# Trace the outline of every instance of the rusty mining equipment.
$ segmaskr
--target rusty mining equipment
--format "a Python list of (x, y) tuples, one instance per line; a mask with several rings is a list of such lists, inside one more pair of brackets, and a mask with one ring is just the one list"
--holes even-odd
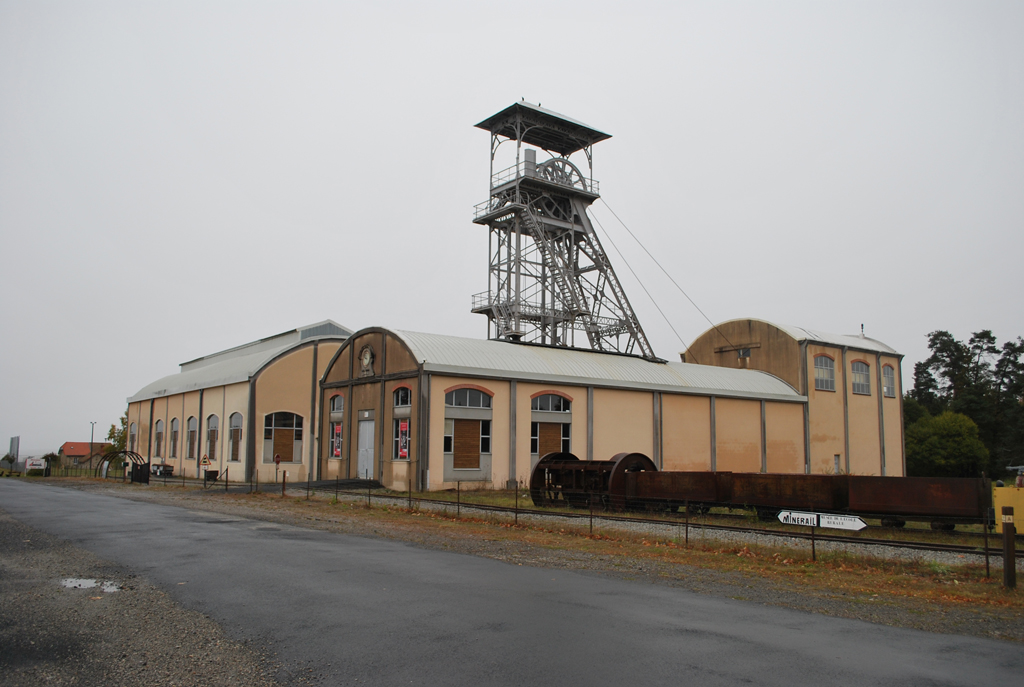
[(883, 525), (901, 527), (909, 520), (930, 521), (935, 529), (952, 530), (957, 523), (981, 522), (991, 506), (991, 491), (985, 479), (834, 475), (742, 473), (698, 471), (660, 471), (649, 457), (640, 453), (619, 453), (609, 460), (585, 461), (570, 453), (551, 453), (544, 456), (533, 469), (530, 481), (531, 496), (536, 507), (566, 504), (572, 507), (596, 507), (612, 510), (675, 512), (686, 507), (692, 512), (707, 513), (712, 507), (753, 508), (762, 519), (772, 519), (782, 510), (794, 509), (856, 514), (881, 519)]

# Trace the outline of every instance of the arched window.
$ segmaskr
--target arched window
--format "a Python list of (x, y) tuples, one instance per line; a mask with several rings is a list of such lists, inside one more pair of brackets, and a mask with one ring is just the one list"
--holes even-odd
[(571, 401), (559, 395), (553, 394), (543, 394), (532, 399), (531, 405), (531, 409), (539, 411), (562, 412), (567, 413), (571, 412)]
[(242, 441), (243, 419), (241, 414), (236, 412), (230, 415), (229, 420), (229, 460), (235, 462), (240, 461), (240, 449)]
[(883, 390), (884, 396), (892, 398), (896, 397), (896, 390), (894, 368), (888, 364), (883, 367)]
[(180, 424), (178, 418), (172, 418), (170, 425), (170, 431), (169, 456), (172, 460), (178, 458), (177, 447), (178, 445)]
[(137, 428), (136, 423), (131, 423), (129, 429), (129, 451), (135, 452), (137, 443)]
[(467, 388), (463, 388), (448, 392), (445, 396), (445, 402), (446, 406), (453, 407), (485, 408), (491, 408), (491, 396), (477, 389)]
[(187, 440), (188, 444), (187, 457), (190, 460), (195, 460), (197, 457), (197, 447), (198, 425), (197, 417), (188, 417), (187, 424)]
[(281, 462), (296, 462), (301, 460), (303, 420), (301, 416), (288, 412), (276, 412), (265, 416), (265, 423), (263, 460), (270, 463), (274, 462), (276, 456), (280, 456)]
[(161, 448), (164, 436), (164, 424), (163, 420), (157, 420), (155, 424), (154, 449), (153, 457), (157, 458), (161, 458)]
[(852, 378), (852, 392), (855, 394), (870, 395), (870, 370), (869, 365), (861, 361), (856, 361), (851, 364)]
[(828, 356), (822, 355), (814, 357), (815, 387), (816, 390), (820, 390), (835, 391), (835, 365), (833, 359)]
[(407, 387), (396, 388), (393, 395), (394, 407), (406, 407), (411, 406), (411, 389)]
[(216, 458), (216, 450), (219, 432), (219, 418), (215, 415), (209, 415), (207, 422), (206, 454), (211, 462), (215, 462)]
[(534, 397), (531, 402), (532, 417), (531, 426), (531, 455), (542, 456), (550, 453), (571, 451), (571, 400), (558, 394), (546, 393)]
[[(446, 468), (450, 459), (451, 470), (481, 470), (481, 456), (491, 454), (491, 395), (480, 389), (470, 388), (458, 388), (445, 392), (445, 427), (443, 443), (444, 453), (450, 456), (445, 458)], [(489, 474), (483, 477), (478, 473), (468, 473), (466, 479), (489, 479)]]
[(330, 403), (330, 421), (329, 430), (330, 434), (329, 447), (329, 458), (341, 459), (342, 455), (344, 418), (345, 397), (341, 395), (336, 395), (331, 398)]

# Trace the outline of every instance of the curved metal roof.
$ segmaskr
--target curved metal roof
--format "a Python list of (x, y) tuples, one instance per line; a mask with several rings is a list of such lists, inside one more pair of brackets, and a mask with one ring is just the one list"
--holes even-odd
[(682, 363), (654, 363), (638, 357), (561, 348), (403, 331), (393, 331), (409, 348), (425, 371), (454, 375), (507, 378), (531, 381), (709, 395), (792, 401), (806, 400), (788, 384), (775, 376), (761, 371), (733, 369)]
[(192, 391), (247, 381), (275, 358), (291, 349), (301, 346), (314, 340), (332, 340), (345, 341), (350, 331), (328, 320), (323, 322), (310, 325), (181, 364), (181, 371), (152, 382), (127, 399), (129, 403)]
[[(789, 335), (797, 341), (811, 341), (836, 346), (901, 356), (897, 351), (880, 341), (857, 334), (853, 335), (844, 335), (834, 334), (788, 325), (783, 325), (755, 318), (736, 318), (718, 324), (720, 325), (749, 321), (761, 322), (773, 326)], [(715, 329), (713, 326), (696, 338), (699, 339)]]

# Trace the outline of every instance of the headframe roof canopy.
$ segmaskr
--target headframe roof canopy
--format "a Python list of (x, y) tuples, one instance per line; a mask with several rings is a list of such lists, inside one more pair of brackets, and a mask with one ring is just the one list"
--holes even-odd
[(513, 140), (517, 138), (516, 123), (518, 117), (526, 126), (521, 141), (566, 156), (611, 137), (612, 136), (573, 119), (531, 103), (520, 101), (477, 124), (476, 127)]

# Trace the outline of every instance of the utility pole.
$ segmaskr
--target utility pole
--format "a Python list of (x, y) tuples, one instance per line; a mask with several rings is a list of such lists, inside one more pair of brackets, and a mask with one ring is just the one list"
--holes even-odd
[(93, 448), (94, 440), (94, 430), (96, 422), (92, 420), (91, 424), (90, 443), (89, 466), (90, 470), (92, 467), (92, 461), (94, 454), (94, 446)]

